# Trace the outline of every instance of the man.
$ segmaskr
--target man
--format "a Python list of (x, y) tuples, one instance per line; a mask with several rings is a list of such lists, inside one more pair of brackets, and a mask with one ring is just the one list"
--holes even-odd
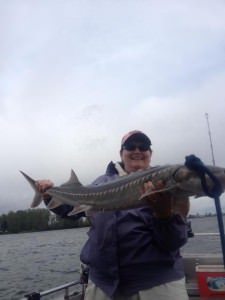
[[(145, 300), (150, 299), (165, 300), (187, 300), (188, 298), (185, 287), (183, 264), (179, 249), (187, 242), (187, 227), (185, 218), (189, 208), (189, 199), (175, 199), (168, 193), (162, 193), (149, 199), (149, 206), (119, 211), (95, 212), (91, 218), (91, 227), (88, 233), (89, 237), (82, 250), (80, 257), (81, 261), (89, 266), (89, 283), (86, 291), (85, 300)], [(107, 167), (106, 173), (95, 180), (93, 184), (98, 185), (141, 169), (149, 168), (152, 155), (151, 142), (148, 136), (141, 131), (135, 130), (125, 135), (122, 140), (120, 152), (121, 162), (115, 163), (111, 162)], [(64, 217), (73, 208), (68, 205), (62, 205), (52, 211)], [(51, 187), (52, 183), (48, 181), (38, 181), (39, 191), (45, 192), (47, 188)], [(150, 182), (146, 182), (143, 187), (143, 193), (150, 188), (154, 189), (163, 186), (160, 181), (156, 187)]]

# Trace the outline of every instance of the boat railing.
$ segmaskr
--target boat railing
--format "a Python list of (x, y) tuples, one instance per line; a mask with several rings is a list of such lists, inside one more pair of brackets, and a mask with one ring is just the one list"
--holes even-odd
[[(64, 296), (63, 294), (64, 299), (69, 299), (70, 295), (69, 292), (69, 288), (73, 286), (80, 286), (80, 280), (78, 281), (73, 281), (56, 287), (51, 289), (40, 292), (33, 292), (24, 296), (21, 300), (39, 300), (43, 297), (52, 294), (54, 294), (60, 291), (64, 291)], [(76, 291), (72, 294), (75, 295), (80, 293), (80, 291)]]

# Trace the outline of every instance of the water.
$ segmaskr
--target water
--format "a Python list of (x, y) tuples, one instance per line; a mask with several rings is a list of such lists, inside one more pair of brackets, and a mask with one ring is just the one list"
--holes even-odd
[[(41, 291), (72, 281), (79, 279), (79, 253), (87, 237), (86, 234), (88, 228), (82, 228), (78, 229), (72, 229), (53, 231), (7, 235), (0, 235), (0, 300), (16, 300), (21, 298), (28, 293)], [(182, 252), (187, 253), (221, 253), (220, 237), (214, 236), (196, 237), (190, 239), (188, 244), (183, 247)], [(209, 217), (205, 218), (200, 218), (192, 219), (192, 227), (194, 232), (218, 232), (217, 221), (215, 217)]]
[[(188, 243), (183, 247), (182, 252), (187, 253), (200, 253), (221, 254), (221, 245), (220, 236), (213, 236), (207, 235), (209, 236), (195, 236), (194, 238), (190, 238)], [(195, 218), (191, 220), (192, 228), (195, 233), (212, 233), (219, 232), (217, 218), (215, 217), (205, 217), (203, 218)], [(224, 215), (223, 219), (224, 225), (225, 223), (225, 217)]]
[(86, 238), (87, 227), (78, 229), (72, 229), (19, 234), (5, 235), (0, 235), (0, 283), (0, 300), (14, 300), (22, 298), (25, 294), (45, 290), (67, 282), (73, 281), (79, 279), (79, 266), (80, 268), (79, 256), (80, 250)]

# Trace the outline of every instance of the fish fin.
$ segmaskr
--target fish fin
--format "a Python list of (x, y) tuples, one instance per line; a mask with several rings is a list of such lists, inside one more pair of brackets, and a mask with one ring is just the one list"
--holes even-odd
[(196, 193), (194, 196), (194, 198), (197, 198), (203, 197), (207, 196), (203, 193)]
[(71, 185), (82, 186), (82, 185), (79, 180), (76, 174), (72, 168), (69, 180), (61, 185), (61, 187)]
[(39, 206), (42, 201), (42, 196), (40, 192), (38, 190), (36, 186), (36, 181), (29, 176), (25, 173), (22, 171), (20, 171), (20, 172), (25, 178), (29, 183), (33, 189), (34, 189), (35, 193), (33, 200), (31, 204), (31, 208), (33, 208)]
[(171, 188), (163, 188), (154, 190), (150, 189), (148, 190), (139, 197), (139, 200), (143, 200), (143, 199), (156, 194), (170, 191), (173, 187), (169, 187)]
[(90, 210), (91, 210), (92, 206), (88, 205), (79, 205), (81, 206), (74, 207), (73, 210), (68, 213), (67, 216), (71, 216), (76, 215), (82, 212), (86, 212)]
[(54, 198), (52, 199), (51, 199), (47, 206), (48, 209), (53, 209), (63, 204), (62, 203), (61, 201)]

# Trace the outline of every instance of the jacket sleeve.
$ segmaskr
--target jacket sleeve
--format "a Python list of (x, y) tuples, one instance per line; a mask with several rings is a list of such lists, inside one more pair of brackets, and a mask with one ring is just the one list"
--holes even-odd
[[(72, 216), (68, 216), (68, 213), (73, 210), (73, 206), (65, 204), (63, 204), (53, 209), (50, 209), (52, 212), (58, 215), (63, 218), (67, 218), (73, 220), (77, 220), (82, 217), (85, 217), (85, 213), (83, 212), (77, 214)], [(51, 199), (51, 196), (46, 199), (44, 199), (44, 202), (46, 206), (47, 206)]]
[(178, 250), (181, 247), (186, 243), (188, 239), (187, 228), (187, 224), (183, 217), (177, 214), (175, 214), (169, 218), (165, 219), (160, 219), (153, 217), (153, 233), (154, 243), (159, 247), (162, 249), (172, 251)]

